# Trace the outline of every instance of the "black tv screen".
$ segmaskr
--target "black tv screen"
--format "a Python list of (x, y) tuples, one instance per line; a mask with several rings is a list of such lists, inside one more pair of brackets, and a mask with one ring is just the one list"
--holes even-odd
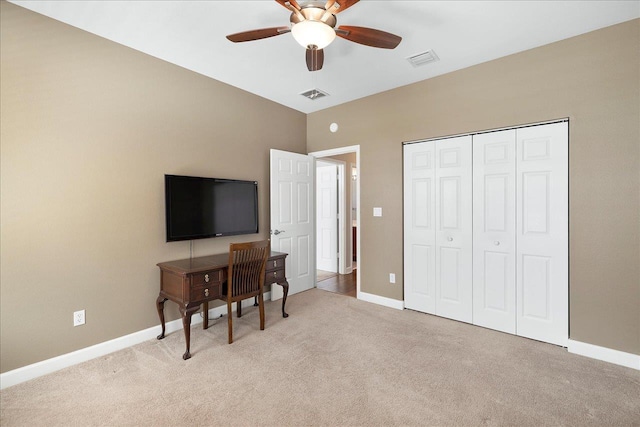
[(257, 182), (236, 180), (170, 175), (165, 175), (166, 235), (167, 242), (256, 233), (258, 232), (258, 203)]

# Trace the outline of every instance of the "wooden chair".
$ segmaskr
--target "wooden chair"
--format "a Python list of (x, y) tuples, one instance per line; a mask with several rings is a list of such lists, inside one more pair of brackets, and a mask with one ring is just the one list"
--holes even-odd
[(232, 303), (236, 301), (237, 312), (240, 317), (242, 300), (253, 297), (257, 297), (258, 301), (260, 320), (260, 331), (265, 329), (265, 320), (263, 291), (266, 263), (270, 253), (270, 240), (242, 243), (230, 243), (229, 254), (228, 274), (226, 284), (223, 288), (221, 298), (227, 302), (228, 316), (228, 341), (230, 345), (233, 341)]

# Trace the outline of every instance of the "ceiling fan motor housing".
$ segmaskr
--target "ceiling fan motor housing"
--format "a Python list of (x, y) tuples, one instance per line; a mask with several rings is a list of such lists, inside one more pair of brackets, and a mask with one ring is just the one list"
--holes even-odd
[[(304, 21), (314, 21), (321, 22), (334, 28), (337, 22), (335, 15), (326, 12), (324, 8), (315, 6), (304, 6), (300, 9), (299, 13), (292, 13), (290, 17), (290, 22), (294, 25)], [(325, 18), (325, 14), (327, 15)]]

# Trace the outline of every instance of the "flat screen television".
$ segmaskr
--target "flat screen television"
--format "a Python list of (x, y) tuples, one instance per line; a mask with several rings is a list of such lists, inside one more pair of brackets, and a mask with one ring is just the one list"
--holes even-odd
[(246, 234), (258, 233), (258, 201), (257, 182), (237, 180), (171, 175), (165, 175), (166, 237), (167, 242)]

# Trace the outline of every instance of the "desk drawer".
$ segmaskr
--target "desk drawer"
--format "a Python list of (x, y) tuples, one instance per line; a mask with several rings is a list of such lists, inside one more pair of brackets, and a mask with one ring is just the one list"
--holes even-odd
[(224, 279), (224, 270), (214, 270), (212, 271), (193, 274), (192, 279), (192, 287), (207, 286), (211, 285), (215, 283), (217, 284), (221, 283)]
[(270, 284), (285, 280), (285, 272), (284, 268), (280, 269), (271, 271), (267, 271), (265, 274), (265, 284)]
[(282, 259), (267, 260), (266, 267), (266, 271), (278, 269), (284, 269), (284, 266), (285, 262), (284, 258), (280, 258)]
[(209, 286), (199, 287), (195, 287), (191, 289), (190, 294), (190, 301), (194, 302), (207, 300), (216, 299), (220, 298), (220, 285), (217, 283)]

